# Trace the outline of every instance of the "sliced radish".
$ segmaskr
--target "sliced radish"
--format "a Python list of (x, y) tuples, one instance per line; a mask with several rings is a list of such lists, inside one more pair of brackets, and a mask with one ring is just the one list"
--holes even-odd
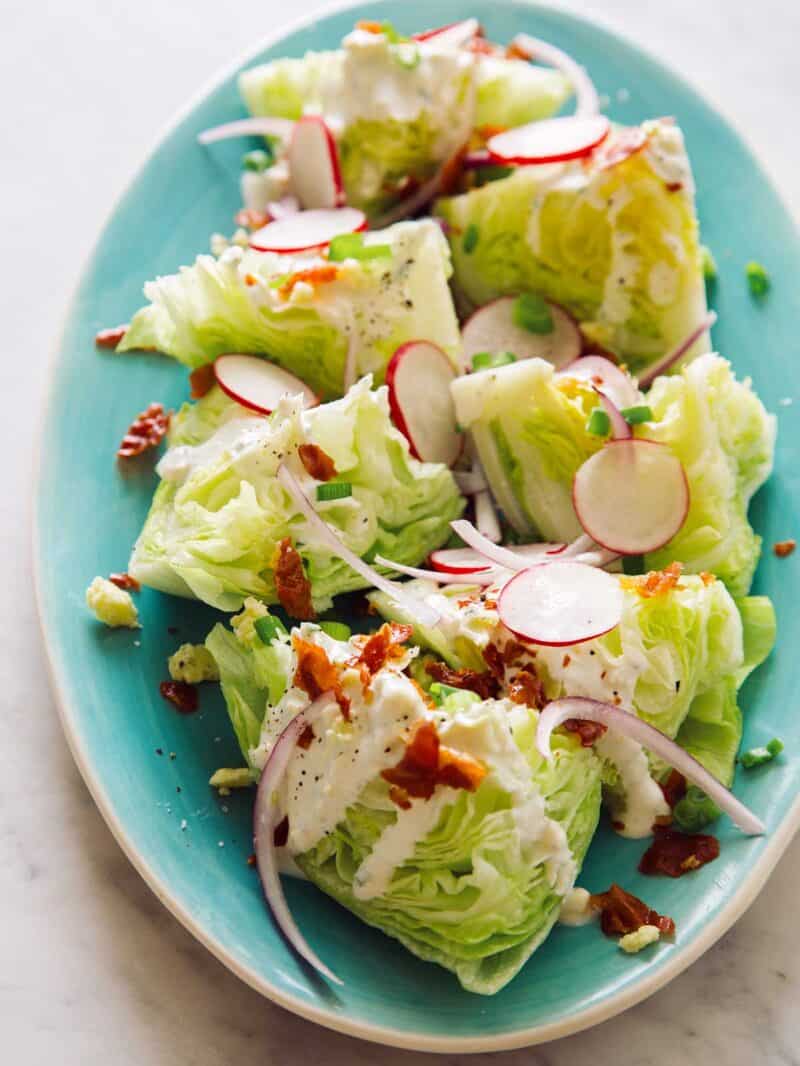
[(456, 48), (465, 46), (479, 33), (480, 25), (477, 19), (473, 18), (468, 19), (412, 35), (413, 39), (419, 42), (428, 41), (435, 41), (436, 44)]
[(215, 378), (221, 389), (230, 397), (242, 406), (268, 415), (274, 410), (284, 395), (301, 395), (305, 409), (315, 406), (320, 402), (318, 398), (308, 386), (296, 376), (261, 357), (245, 354), (232, 353), (219, 356), (213, 364)]
[(548, 361), (558, 368), (572, 362), (579, 356), (582, 342), (580, 332), (574, 320), (562, 307), (548, 301), (554, 328), (549, 334), (538, 334), (517, 326), (513, 319), (515, 296), (505, 296), (494, 300), (475, 311), (467, 320), (462, 328), (462, 343), (465, 362), (469, 368), (473, 356), (482, 352), (511, 352), (520, 360), (537, 357)]
[(561, 70), (571, 83), (576, 96), (576, 115), (596, 115), (600, 109), (598, 93), (586, 70), (569, 55), (554, 45), (526, 34), (519, 34), (512, 40), (512, 47), (519, 53), (523, 54), (531, 61), (537, 61)]
[(374, 562), (378, 565), (413, 578), (431, 580), (441, 584), (458, 584), (462, 585), (475, 584), (482, 586), (492, 585), (500, 575), (499, 571), (491, 568), (485, 571), (462, 574), (455, 572), (444, 572), (436, 569), (431, 570), (405, 565), (379, 555), (375, 555)]
[(707, 313), (697, 326), (670, 352), (648, 369), (646, 373), (641, 376), (640, 381), (642, 389), (650, 386), (656, 377), (665, 373), (684, 356), (687, 352), (700, 338), (706, 332), (716, 323), (717, 317), (716, 313), (712, 311)]
[(494, 161), (503, 164), (540, 164), (567, 161), (589, 155), (608, 135), (610, 128), (609, 120), (603, 115), (577, 115), (533, 122), (495, 135), (488, 140), (487, 148)]
[(600, 169), (610, 169), (642, 150), (648, 142), (648, 136), (641, 127), (637, 126), (614, 131), (593, 156), (593, 163)]
[(287, 215), (269, 223), (250, 236), (250, 247), (256, 250), (283, 253), (298, 252), (325, 246), (337, 235), (366, 230), (368, 220), (362, 211), (351, 207), (307, 210)]
[(610, 551), (625, 555), (642, 554), (655, 551), (671, 540), (682, 526), (689, 508), (690, 496), (685, 472), (681, 463), (663, 444), (645, 439), (610, 441), (579, 468), (573, 481), (573, 504), (581, 525), (596, 542)]
[(618, 624), (622, 614), (623, 594), (619, 581), (604, 571), (572, 560), (564, 560), (531, 567), (516, 574), (502, 589), (498, 602), (498, 613), (504, 625), (522, 639), (547, 646), (564, 646), (577, 644), (599, 636), (611, 630)]
[(587, 382), (607, 395), (618, 408), (622, 409), (633, 406), (642, 402), (640, 394), (635, 382), (630, 375), (605, 357), (597, 355), (589, 355), (581, 357), (561, 368), (559, 374)]
[(344, 202), (344, 192), (336, 141), (326, 122), (319, 115), (305, 115), (295, 123), (288, 149), (287, 156), (293, 190), (304, 209), (333, 208), (341, 206)]
[[(431, 553), (429, 562), (435, 570), (449, 574), (464, 574), (477, 573), (491, 569), (491, 565), (483, 555), (471, 548), (439, 549)], [(529, 560), (529, 564), (563, 553), (565, 546), (546, 543), (515, 545), (513, 551), (524, 560)]]
[(461, 454), (464, 442), (464, 434), (458, 431), (450, 385), (457, 375), (447, 355), (436, 345), (427, 341), (408, 341), (396, 350), (387, 367), (386, 376), (391, 414), (394, 422), (407, 439), (414, 457), (424, 461), (439, 462), (452, 466)]
[(245, 136), (273, 136), (285, 141), (290, 135), (295, 124), (293, 120), (277, 117), (254, 117), (234, 121), (205, 130), (198, 135), (198, 142), (205, 145), (226, 139)]

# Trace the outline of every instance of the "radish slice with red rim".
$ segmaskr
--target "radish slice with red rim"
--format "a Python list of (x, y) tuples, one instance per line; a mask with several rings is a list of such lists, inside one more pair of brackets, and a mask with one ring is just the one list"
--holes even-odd
[(317, 513), (295, 477), (285, 463), (281, 463), (277, 472), (277, 478), (312, 528), (317, 538), (325, 544), (335, 557), (340, 558), (365, 580), (367, 584), (379, 589), (392, 597), (415, 622), (426, 627), (435, 627), (440, 619), (439, 613), (422, 599), (404, 592), (402, 587), (385, 578), (344, 544), (334, 530)]
[(503, 624), (518, 637), (536, 644), (559, 647), (578, 644), (602, 635), (615, 627), (619, 622), (622, 614), (623, 594), (619, 581), (604, 571), (573, 560), (553, 561), (546, 564), (534, 565), (513, 576), (503, 588), (498, 599), (498, 613)]
[(440, 584), (451, 584), (488, 586), (495, 583), (498, 579), (499, 575), (497, 570), (488, 569), (478, 572), (468, 572), (464, 573), (440, 571), (436, 569), (430, 570), (409, 566), (393, 561), (377, 554), (374, 559), (378, 565), (413, 578), (432, 580)]
[(455, 48), (465, 47), (480, 31), (480, 25), (477, 19), (469, 18), (464, 20), (412, 35), (414, 40), (418, 42), (432, 41), (437, 44)]
[(287, 215), (269, 223), (250, 236), (250, 247), (256, 250), (283, 253), (298, 252), (326, 246), (336, 235), (364, 231), (368, 225), (363, 211), (350, 207), (308, 210)]
[[(430, 562), (435, 570), (452, 574), (467, 574), (481, 572), (492, 568), (485, 556), (471, 548), (454, 548), (452, 549), (440, 549), (431, 553)], [(513, 550), (518, 559), (518, 567), (555, 558), (563, 551), (565, 546), (542, 542), (536, 544), (516, 545)]]
[(204, 145), (235, 137), (252, 136), (276, 137), (284, 141), (291, 135), (292, 129), (295, 124), (293, 120), (276, 117), (253, 117), (230, 122), (205, 130), (198, 135), (198, 142)]
[(525, 54), (530, 61), (536, 61), (553, 67), (562, 71), (572, 85), (576, 99), (576, 115), (596, 115), (600, 109), (598, 93), (586, 70), (564, 51), (549, 43), (526, 34), (519, 34), (512, 40), (512, 46), (519, 52)]
[(611, 434), (613, 440), (626, 440), (631, 438), (633, 434), (631, 427), (625, 419), (617, 406), (609, 396), (595, 386), (594, 390), (600, 400), (602, 406), (609, 418), (611, 426)]
[(553, 731), (569, 719), (597, 722), (632, 739), (680, 772), (687, 780), (702, 790), (746, 835), (762, 835), (766, 830), (762, 821), (733, 795), (728, 789), (692, 756), (673, 740), (631, 712), (615, 705), (582, 697), (575, 697), (551, 701), (540, 714), (537, 725), (536, 742), (539, 751), (547, 761), (552, 759), (551, 736)]
[(319, 404), (319, 399), (303, 381), (291, 373), (261, 357), (247, 354), (230, 353), (219, 356), (213, 364), (215, 378), (221, 389), (232, 399), (243, 406), (264, 414), (270, 414), (277, 406), (282, 397), (288, 395), (301, 395), (305, 409)]
[(458, 376), (449, 359), (443, 350), (431, 342), (419, 340), (406, 342), (396, 350), (387, 367), (386, 376), (391, 414), (396, 426), (408, 440), (413, 456), (423, 461), (440, 462), (452, 467), (463, 450), (464, 436), (457, 428), (454, 405), (449, 385)]
[(344, 193), (336, 141), (330, 129), (322, 117), (315, 115), (305, 115), (295, 123), (288, 149), (287, 156), (293, 191), (304, 209), (336, 208), (344, 204)]
[(684, 356), (695, 343), (716, 323), (717, 317), (716, 313), (711, 310), (689, 334), (685, 339), (670, 352), (647, 370), (640, 378), (640, 384), (643, 389), (650, 386), (656, 377), (665, 373)]
[(608, 396), (618, 408), (623, 409), (642, 402), (640, 394), (635, 382), (629, 374), (605, 357), (597, 355), (586, 355), (578, 358), (559, 370), (559, 376), (571, 377), (589, 383)]
[(548, 333), (534, 333), (516, 324), (514, 320), (515, 296), (506, 296), (494, 300), (473, 312), (462, 328), (462, 342), (465, 364), (469, 369), (473, 355), (485, 352), (511, 352), (518, 361), (536, 357), (544, 359), (558, 368), (571, 363), (580, 355), (582, 342), (580, 332), (573, 318), (559, 305), (546, 301), (553, 321), (553, 330)]
[(568, 161), (590, 155), (595, 148), (605, 140), (610, 130), (609, 120), (603, 115), (577, 115), (565, 117), (541, 120), (511, 129), (491, 137), (487, 143), (487, 149), (494, 161), (503, 164), (532, 165)]
[(277, 865), (274, 840), (278, 810), (275, 799), (299, 738), (308, 725), (312, 725), (319, 713), (334, 701), (333, 693), (324, 693), (304, 711), (297, 714), (277, 739), (271, 750), (261, 775), (254, 810), (253, 833), (257, 866), (267, 904), (281, 933), (296, 952), (321, 975), (336, 985), (342, 985), (343, 981), (322, 962), (307, 942), (293, 919), (284, 894)]
[(604, 548), (622, 555), (644, 554), (658, 550), (672, 539), (684, 523), (690, 502), (689, 489), (683, 465), (664, 444), (644, 439), (629, 439), (609, 442), (585, 462), (576, 473), (573, 484), (573, 502), (578, 519), (588, 535)]

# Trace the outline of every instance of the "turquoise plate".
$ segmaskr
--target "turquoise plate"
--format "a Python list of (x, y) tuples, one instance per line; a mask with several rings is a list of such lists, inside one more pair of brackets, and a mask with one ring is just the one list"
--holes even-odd
[[(183, 640), (201, 640), (214, 620), (214, 611), (144, 590), (139, 599), (144, 628), (138, 633), (109, 630), (93, 623), (84, 606), (84, 590), (93, 576), (123, 569), (149, 503), (155, 477), (146, 461), (122, 476), (113, 453), (133, 414), (156, 398), (173, 407), (187, 397), (187, 373), (174, 362), (154, 355), (117, 357), (94, 350), (95, 330), (128, 319), (141, 302), (142, 282), (192, 260), (214, 231), (229, 231), (238, 200), (236, 173), (241, 143), (225, 143), (206, 151), (195, 143), (198, 131), (243, 114), (235, 86), (238, 69), (255, 61), (335, 46), (357, 18), (390, 19), (403, 31), (448, 22), (464, 16), (464, 0), (386, 0), (333, 11), (267, 43), (220, 79), (173, 123), (117, 207), (84, 274), (63, 332), (42, 439), (35, 549), (41, 619), (67, 738), (94, 798), (124, 850), (165, 905), (224, 963), (267, 997), (299, 1014), (335, 1029), (387, 1044), (433, 1051), (487, 1051), (526, 1045), (562, 1036), (610, 1017), (658, 989), (706, 950), (751, 903), (799, 823), (800, 731), (793, 680), (800, 626), (794, 582), (800, 555), (781, 561), (766, 551), (756, 585), (775, 599), (781, 623), (781, 648), (745, 688), (746, 745), (780, 734), (788, 753), (767, 771), (738, 775), (737, 794), (766, 820), (770, 832), (762, 839), (746, 839), (725, 820), (720, 827), (722, 858), (681, 881), (640, 878), (635, 865), (643, 845), (600, 831), (580, 881), (594, 891), (616, 879), (677, 920), (677, 940), (635, 957), (625, 956), (595, 929), (557, 929), (511, 986), (490, 1000), (467, 994), (447, 972), (416, 960), (391, 940), (364, 926), (306, 883), (289, 884), (290, 904), (313, 945), (346, 983), (336, 993), (319, 982), (288, 952), (265, 912), (257, 877), (246, 861), (250, 850), (250, 794), (218, 799), (206, 784), (215, 767), (239, 763), (220, 698), (204, 689), (200, 714), (181, 718), (158, 695), (167, 653)], [(754, 520), (767, 545), (797, 530), (800, 492), (799, 434), (792, 408), (778, 403), (794, 382), (797, 324), (800, 319), (800, 246), (791, 220), (755, 159), (732, 129), (682, 80), (635, 47), (578, 17), (512, 0), (474, 0), (467, 8), (482, 21), (490, 38), (506, 41), (517, 31), (528, 31), (564, 47), (589, 68), (601, 92), (610, 95), (612, 117), (627, 123), (666, 113), (675, 115), (685, 131), (697, 181), (703, 235), (718, 259), (716, 345), (781, 416), (776, 472), (753, 506)], [(768, 299), (757, 307), (748, 294), (743, 265), (753, 257), (764, 261), (775, 283)]]

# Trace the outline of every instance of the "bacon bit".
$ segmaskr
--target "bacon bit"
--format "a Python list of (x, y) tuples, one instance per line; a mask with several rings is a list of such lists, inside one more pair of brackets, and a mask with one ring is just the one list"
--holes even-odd
[(247, 273), (244, 277), (245, 284), (249, 287), (257, 286), (258, 280), (252, 273)]
[(564, 721), (563, 726), (567, 731), (578, 735), (582, 747), (590, 747), (606, 733), (607, 728), (603, 723), (580, 719), (572, 718)]
[(381, 776), (390, 784), (401, 790), (404, 795), (400, 798), (390, 795), (394, 802), (399, 798), (405, 799), (409, 797), (429, 799), (438, 785), (474, 792), (486, 774), (486, 770), (479, 762), (468, 755), (456, 752), (442, 745), (435, 724), (424, 720), (416, 725), (402, 758), (394, 767), (382, 771)]
[(322, 647), (304, 640), (295, 632), (292, 637), (292, 645), (297, 657), (297, 665), (293, 680), (293, 684), (307, 693), (310, 699), (314, 700), (324, 693), (330, 691), (334, 696), (345, 719), (350, 721), (350, 701), (342, 692), (339, 669), (329, 658)]
[(456, 190), (463, 168), (463, 161), (468, 149), (468, 144), (466, 141), (443, 165), (440, 172), (438, 188), (436, 192), (436, 196), (447, 196)]
[(683, 187), (683, 183), (679, 181), (667, 183), (665, 186), (668, 192), (675, 192), (680, 191)]
[(644, 598), (651, 598), (667, 594), (674, 590), (679, 590), (684, 587), (678, 583), (683, 569), (682, 563), (676, 561), (669, 564), (663, 571), (651, 571), (647, 574), (633, 577), (629, 576), (623, 576), (619, 579), (624, 589), (637, 591)]
[(480, 36), (475, 36), (467, 45), (467, 50), (475, 54), (492, 56), (503, 55), (503, 49)]
[(307, 724), (303, 731), (296, 742), (297, 746), (304, 750), (308, 750), (315, 737), (313, 729), (311, 725)]
[(503, 681), (505, 674), (505, 666), (502, 654), (497, 646), (491, 641), (483, 651), (483, 657), (489, 667), (489, 672), (499, 681)]
[(571, 661), (571, 657), (568, 653), (563, 656), (562, 663), (562, 668), (567, 668)]
[(284, 300), (288, 300), (297, 284), (302, 282), (314, 286), (335, 281), (340, 273), (339, 267), (333, 264), (325, 264), (300, 270), (291, 275), (277, 290), (280, 295)]
[(704, 586), (708, 587), (713, 584), (716, 579), (715, 575), (703, 570), (699, 575)]
[(630, 127), (607, 139), (586, 159), (591, 161), (601, 170), (610, 168), (624, 161), (631, 156), (641, 151), (648, 144), (648, 135), (639, 127)]
[(394, 623), (386, 623), (366, 640), (354, 665), (365, 668), (367, 685), (371, 676), (375, 674), (390, 660), (396, 660), (402, 657), (404, 653), (402, 646), (413, 634), (413, 626)]
[(484, 606), (489, 610), (497, 610), (497, 601), (493, 599), (485, 598), (484, 601)]
[(281, 847), (285, 846), (288, 840), (289, 830), (289, 823), (288, 816), (285, 816), (275, 827), (273, 831), (273, 843), (275, 847)]
[(356, 28), (365, 32), (378, 35), (384, 32), (383, 26), (380, 22), (371, 20), (359, 20), (356, 24)]
[(615, 883), (606, 892), (591, 895), (589, 902), (593, 908), (600, 911), (600, 922), (603, 933), (608, 936), (623, 935), (637, 931), (642, 925), (655, 925), (663, 935), (670, 936), (675, 933), (675, 924), (672, 918), (661, 915), (647, 906), (641, 899), (627, 892)]
[(675, 878), (714, 860), (719, 856), (720, 850), (719, 842), (716, 837), (704, 834), (689, 834), (656, 825), (654, 842), (643, 855), (638, 867), (641, 873), (652, 876), (663, 875)]
[(139, 414), (129, 427), (117, 451), (117, 456), (121, 458), (129, 458), (137, 456), (152, 448), (156, 448), (166, 434), (169, 427), (171, 412), (165, 412), (161, 403), (151, 403), (147, 409)]
[(123, 339), (129, 327), (128, 322), (116, 327), (104, 329), (98, 332), (95, 337), (95, 344), (98, 348), (114, 350)]
[(390, 800), (403, 810), (407, 810), (411, 808), (412, 804), (409, 796), (405, 789), (398, 786), (392, 785), (389, 791), (389, 796)]
[(453, 669), (441, 662), (434, 661), (426, 664), (426, 672), (437, 682), (476, 693), (483, 700), (497, 697), (499, 690), (499, 685), (498, 681), (491, 672), (482, 672), (466, 669)]
[(506, 48), (505, 53), (505, 58), (510, 59), (516, 59), (529, 61), (532, 57), (528, 50), (523, 48), (517, 43), (512, 41)]
[(189, 714), (195, 712), (198, 708), (198, 692), (195, 686), (184, 681), (161, 681), (159, 688), (161, 696), (175, 706), (180, 714)]
[(291, 617), (303, 620), (314, 619), (316, 615), (311, 598), (311, 584), (304, 570), (302, 559), (288, 537), (280, 540), (273, 563), (275, 584), (279, 602)]
[(129, 590), (138, 592), (141, 586), (137, 579), (126, 573), (113, 573), (109, 575), (109, 580), (120, 589)]
[(773, 546), (773, 551), (776, 556), (781, 558), (786, 557), (792, 554), (796, 547), (796, 541), (792, 539), (776, 542)]
[(246, 228), (252, 230), (260, 229), (272, 220), (270, 214), (264, 211), (259, 211), (245, 208), (237, 212), (235, 216), (235, 222), (237, 226)]
[(687, 785), (685, 777), (678, 771), (673, 769), (665, 781), (660, 783), (660, 787), (668, 806), (673, 809), (686, 793)]
[(247, 859), (247, 865), (251, 867), (256, 866), (257, 860), (255, 853), (251, 853)]
[(547, 702), (543, 684), (532, 669), (525, 669), (518, 672), (510, 683), (508, 691), (508, 698), (513, 702), (526, 705), (536, 709), (542, 709)]
[(190, 374), (189, 378), (191, 399), (199, 399), (206, 395), (212, 388), (215, 384), (216, 380), (213, 364), (207, 364), (193, 370)]
[(476, 593), (473, 595), (457, 601), (457, 606), (463, 609), (473, 605), (477, 597)]
[(298, 451), (300, 459), (307, 473), (316, 480), (326, 483), (338, 474), (333, 460), (323, 449), (312, 443), (304, 443), (299, 446)]

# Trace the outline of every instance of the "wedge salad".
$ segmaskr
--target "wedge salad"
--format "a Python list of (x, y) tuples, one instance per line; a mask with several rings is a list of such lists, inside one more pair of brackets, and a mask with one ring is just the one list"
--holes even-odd
[[(776, 422), (735, 368), (736, 352), (715, 353), (692, 173), (678, 119), (654, 116), (632, 128), (610, 123), (587, 71), (556, 47), (528, 36), (495, 44), (469, 19), (406, 36), (387, 23), (360, 22), (337, 50), (266, 62), (242, 72), (239, 85), (248, 115), (198, 134), (198, 154), (234, 137), (242, 142), (241, 206), (233, 230), (172, 275), (149, 280), (129, 324), (98, 334), (97, 345), (121, 354), (155, 349), (187, 368), (187, 401), (167, 412), (157, 398), (131, 422), (118, 451), (120, 465), (143, 463), (165, 443), (155, 465), (157, 487), (125, 572), (94, 577), (86, 603), (107, 626), (148, 626), (133, 599), (141, 585), (206, 604), (221, 613), (203, 645), (170, 646), (160, 694), (184, 714), (198, 707), (198, 684), (219, 684), (242, 755), (241, 766), (213, 768), (212, 786), (255, 788), (254, 858), (271, 915), (294, 951), (330, 983), (341, 983), (294, 923), (280, 876), (300, 876), (422, 959), (448, 969), (468, 992), (493, 995), (511, 980), (558, 923), (599, 922), (627, 953), (681, 934), (674, 922), (616, 884), (590, 895), (577, 882), (601, 817), (621, 836), (647, 841), (639, 870), (679, 878), (717, 858), (720, 842), (705, 830), (725, 815), (745, 834), (764, 833), (763, 823), (732, 792), (743, 728), (738, 689), (772, 651), (776, 626), (770, 599), (750, 592), (762, 547), (747, 508), (772, 468)], [(781, 741), (769, 739), (740, 761), (752, 769), (780, 756)]]

